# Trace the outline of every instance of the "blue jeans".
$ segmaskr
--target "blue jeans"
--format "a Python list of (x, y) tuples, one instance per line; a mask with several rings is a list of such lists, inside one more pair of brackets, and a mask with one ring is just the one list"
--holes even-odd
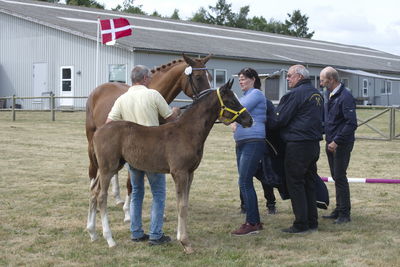
[(159, 239), (163, 234), (162, 227), (163, 229), (163, 219), (166, 195), (166, 179), (165, 174), (148, 172), (141, 171), (129, 166), (129, 170), (132, 187), (132, 191), (130, 207), (131, 225), (130, 229), (132, 234), (132, 238), (139, 238), (143, 236), (144, 232), (142, 228), (142, 206), (145, 192), (144, 183), (144, 175), (146, 174), (149, 182), (153, 197), (151, 211), (151, 219), (149, 235), (150, 239)]
[(253, 224), (260, 223), (260, 217), (259, 213), (257, 196), (254, 187), (253, 182), (253, 178), (257, 170), (257, 167), (264, 155), (265, 145), (265, 141), (256, 141), (252, 142), (242, 143), (236, 146), (236, 151), (237, 163), (239, 175), (239, 186), (241, 194), (242, 195), (246, 211), (246, 222)]

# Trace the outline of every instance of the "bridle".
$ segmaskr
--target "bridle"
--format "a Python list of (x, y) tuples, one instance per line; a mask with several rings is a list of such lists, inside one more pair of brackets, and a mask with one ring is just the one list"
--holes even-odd
[[(221, 107), (219, 115), (219, 118), (222, 122), (227, 123), (231, 123), (236, 120), (236, 118), (240, 116), (245, 110), (246, 112), (246, 108), (244, 106), (240, 111), (236, 111), (232, 109), (225, 106), (223, 102), (222, 98), (220, 94), (219, 87), (217, 90), (217, 94)], [(229, 113), (231, 113), (235, 115), (231, 118), (226, 118), (222, 120), (223, 116), (223, 114), (225, 111)]]
[(190, 85), (192, 89), (193, 97), (194, 100), (198, 98), (199, 98), (199, 91), (196, 87), (193, 81), (193, 77), (192, 76), (193, 70), (205, 70), (206, 72), (205, 71), (208, 80), (208, 74), (207, 70), (208, 70), (206, 67), (202, 68), (192, 68), (191, 66), (187, 66), (189, 67), (186, 67), (184, 73), (188, 76)]
[[(220, 88), (218, 88), (217, 90), (216, 88), (218, 98), (220, 103), (221, 107), (219, 114), (219, 118), (222, 122), (227, 123), (231, 123), (237, 119), (246, 109), (244, 106), (240, 111), (236, 111), (230, 108), (226, 107), (222, 99), (220, 92)], [(207, 68), (193, 68), (189, 66), (185, 69), (184, 73), (189, 77), (189, 82), (192, 88), (192, 90), (194, 97), (193, 96), (194, 101), (195, 101), (215, 90), (210, 88), (200, 92), (199, 91), (194, 84), (193, 80), (192, 75), (193, 70), (204, 70), (206, 71), (207, 79), (208, 77)], [(223, 117), (224, 112), (226, 112), (234, 114), (233, 118), (228, 119), (230, 118), (221, 119), (225, 117)], [(187, 108), (189, 105), (187, 106), (181, 107), (181, 109)]]

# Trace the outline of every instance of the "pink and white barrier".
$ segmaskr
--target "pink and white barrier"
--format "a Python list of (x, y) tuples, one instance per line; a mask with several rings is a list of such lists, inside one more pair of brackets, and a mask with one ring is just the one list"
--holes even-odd
[[(348, 182), (351, 183), (381, 183), (396, 184), (400, 184), (400, 179), (380, 179), (362, 178), (348, 178)], [(321, 177), (321, 179), (325, 182), (334, 182), (333, 178), (331, 177)]]

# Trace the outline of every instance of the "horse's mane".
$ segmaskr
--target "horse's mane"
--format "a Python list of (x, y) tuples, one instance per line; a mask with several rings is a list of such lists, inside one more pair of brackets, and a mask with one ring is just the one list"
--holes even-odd
[[(177, 59), (165, 64), (161, 65), (152, 69), (151, 71), (153, 74), (157, 72), (163, 72), (167, 71), (173, 67), (177, 65), (186, 62), (182, 59)], [(198, 58), (197, 58), (193, 60), (200, 62), (202, 60)]]
[(151, 71), (153, 74), (157, 72), (162, 72), (167, 71), (171, 68), (185, 61), (182, 59), (176, 59), (178, 60), (174, 60), (166, 64), (161, 65), (152, 69)]

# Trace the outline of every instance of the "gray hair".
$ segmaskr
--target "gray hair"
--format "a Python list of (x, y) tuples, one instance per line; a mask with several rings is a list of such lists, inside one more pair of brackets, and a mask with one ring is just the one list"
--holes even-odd
[(302, 75), (304, 79), (308, 79), (309, 77), (309, 71), (302, 65), (295, 65), (293, 66), (292, 66), (294, 70), (294, 74), (295, 73)]
[(145, 77), (151, 77), (151, 71), (146, 66), (142, 65), (138, 65), (134, 67), (131, 72), (131, 80), (133, 84), (142, 82), (143, 81)]

